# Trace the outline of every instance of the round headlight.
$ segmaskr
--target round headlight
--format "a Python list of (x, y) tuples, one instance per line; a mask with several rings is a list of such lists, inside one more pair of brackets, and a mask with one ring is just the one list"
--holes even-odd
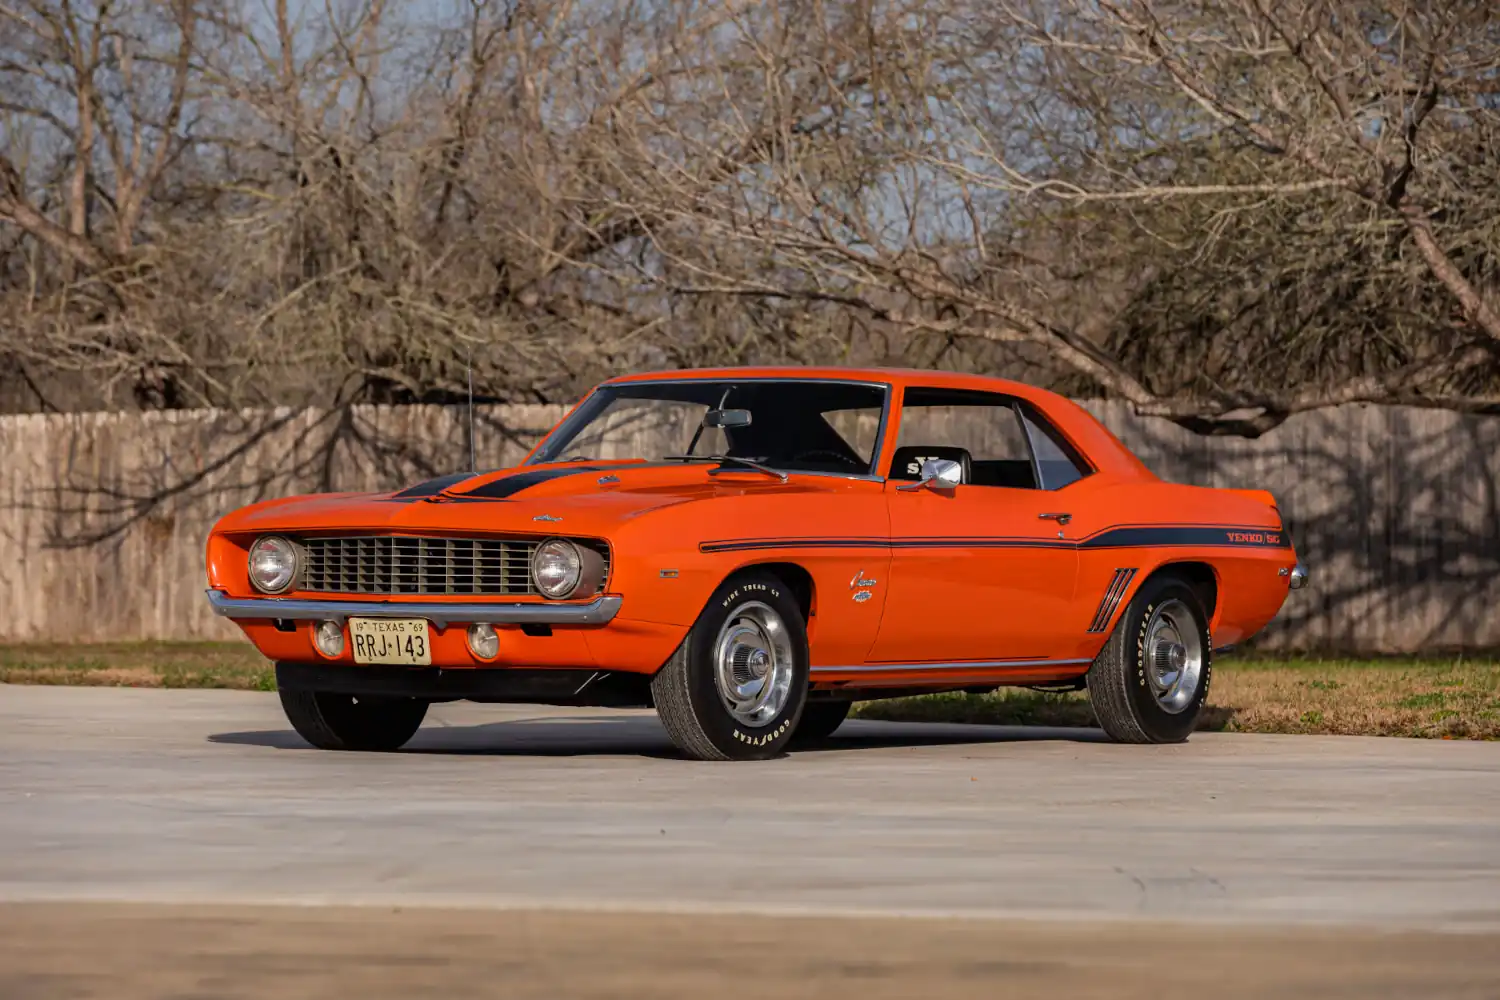
[(554, 539), (542, 543), (537, 549), (531, 561), (532, 578), (538, 590), (546, 597), (558, 599), (570, 596), (578, 586), (582, 572), (582, 560), (577, 546), (565, 540)]
[(266, 593), (280, 593), (291, 586), (297, 572), (297, 552), (295, 546), (287, 539), (275, 536), (267, 536), (256, 540), (249, 550), (248, 563), (248, 573), (250, 581), (257, 590)]

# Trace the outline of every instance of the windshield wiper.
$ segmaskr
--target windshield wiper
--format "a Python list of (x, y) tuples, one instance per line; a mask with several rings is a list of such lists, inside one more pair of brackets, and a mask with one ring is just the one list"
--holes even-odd
[[(706, 462), (710, 461), (719, 462), (721, 466), (731, 464), (746, 467), (776, 477), (783, 483), (787, 482), (789, 478), (787, 474), (767, 466), (755, 460), (744, 458), (719, 454), (711, 455), (666, 455), (662, 457), (667, 460), (696, 461)], [(720, 469), (711, 470), (710, 475), (724, 470)]]

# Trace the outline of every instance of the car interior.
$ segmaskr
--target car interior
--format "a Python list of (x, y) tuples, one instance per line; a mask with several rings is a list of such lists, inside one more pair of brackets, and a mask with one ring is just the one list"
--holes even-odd
[[(762, 463), (776, 469), (858, 475), (872, 472), (873, 447), (884, 409), (886, 389), (872, 384), (829, 380), (749, 379), (730, 381), (706, 380), (663, 381), (605, 388), (583, 408), (575, 435), (597, 415), (623, 401), (637, 400), (637, 413), (650, 417), (652, 400), (665, 404), (659, 414), (670, 420), (688, 419), (678, 452), (706, 458), (717, 454)], [(916, 482), (923, 458), (947, 458), (961, 465), (963, 485), (1028, 489), (1057, 489), (1087, 474), (1087, 466), (1026, 404), (995, 393), (910, 386), (904, 390), (900, 437), (888, 478)], [(582, 434), (583, 445), (575, 448), (572, 435), (562, 436), (533, 461), (554, 460), (563, 455), (587, 456), (614, 432), (607, 428), (597, 435)], [(619, 421), (620, 429), (628, 433), (635, 417)]]
[(1036, 478), (1030, 461), (1005, 459), (975, 460), (967, 449), (954, 446), (934, 446), (912, 445), (895, 449), (889, 479), (919, 481), (922, 459), (944, 459), (957, 462), (962, 470), (961, 484), (1018, 488), (1036, 488)]
[[(961, 484), (1020, 489), (1058, 489), (1086, 475), (1087, 466), (1027, 404), (1004, 396), (969, 390), (911, 387), (904, 391), (900, 432), (901, 444), (896, 448), (888, 478), (919, 482), (922, 458), (948, 459), (958, 463), (962, 471)], [(915, 441), (937, 441), (946, 438), (949, 443), (911, 443)], [(972, 447), (952, 443), (956, 438)]]

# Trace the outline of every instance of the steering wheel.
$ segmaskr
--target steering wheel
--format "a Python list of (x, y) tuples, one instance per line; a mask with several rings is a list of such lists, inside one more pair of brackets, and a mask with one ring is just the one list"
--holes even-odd
[(821, 458), (825, 460), (852, 468), (864, 469), (864, 466), (851, 459), (847, 454), (830, 449), (813, 449), (797, 453), (791, 459), (795, 462), (809, 461), (816, 462)]

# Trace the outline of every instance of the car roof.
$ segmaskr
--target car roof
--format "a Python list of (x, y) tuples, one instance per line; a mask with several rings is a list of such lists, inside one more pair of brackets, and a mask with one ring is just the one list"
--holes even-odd
[(885, 383), (897, 389), (913, 385), (937, 388), (966, 389), (1001, 393), (1029, 401), (1039, 407), (1057, 427), (1099, 470), (1131, 478), (1156, 478), (1138, 458), (1094, 416), (1065, 396), (1021, 382), (989, 376), (950, 371), (887, 367), (791, 366), (744, 366), (643, 372), (613, 377), (602, 384), (623, 384), (653, 381), (762, 378), (823, 379)]
[(1025, 383), (989, 376), (942, 370), (887, 367), (787, 366), (742, 366), (693, 369), (679, 369), (623, 375), (609, 379), (605, 384), (617, 384), (643, 381), (754, 378), (823, 379), (887, 383), (897, 386), (916, 385), (949, 388), (971, 388), (1029, 397), (1046, 391)]

